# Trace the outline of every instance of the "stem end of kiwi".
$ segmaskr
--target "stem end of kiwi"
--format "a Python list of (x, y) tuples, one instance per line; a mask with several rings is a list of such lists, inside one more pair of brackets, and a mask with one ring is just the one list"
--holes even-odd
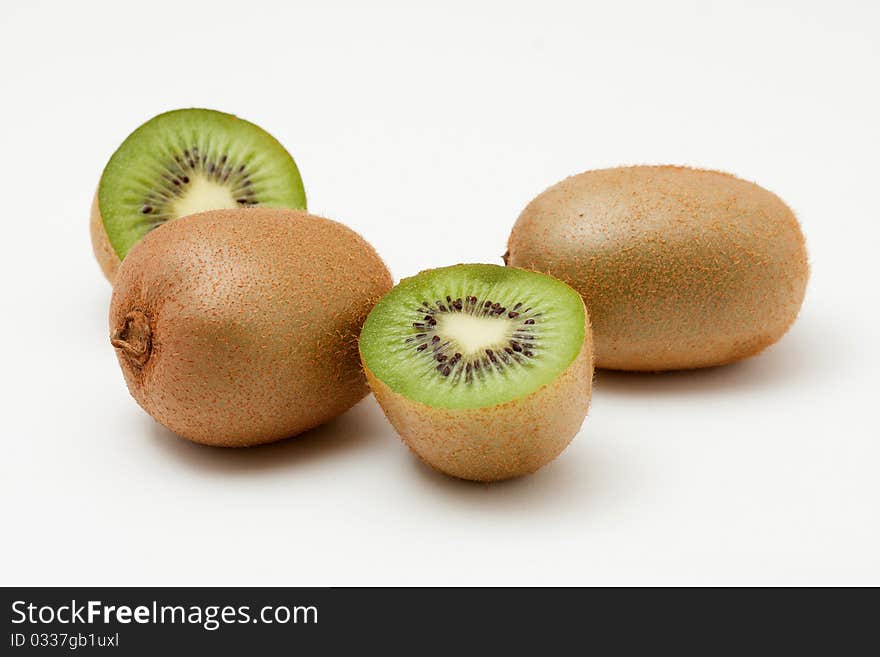
[(146, 315), (140, 311), (131, 311), (124, 316), (122, 326), (116, 328), (111, 332), (110, 341), (112, 346), (126, 356), (136, 367), (143, 367), (150, 358), (152, 345), (150, 324)]

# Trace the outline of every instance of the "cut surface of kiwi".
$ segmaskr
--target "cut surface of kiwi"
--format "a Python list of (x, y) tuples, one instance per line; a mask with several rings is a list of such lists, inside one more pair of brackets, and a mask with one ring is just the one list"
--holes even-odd
[(374, 307), (362, 330), (360, 344), (362, 358), (369, 371), (397, 394), (435, 408), (463, 409), (494, 406), (527, 396), (558, 378), (583, 349), (586, 327), (584, 306), (577, 292), (560, 281), (541, 274), (492, 265), (472, 264), (433, 269), (402, 281)]
[(158, 115), (134, 131), (115, 152), (104, 169), (97, 193), (97, 206), (108, 241), (119, 260), (149, 231), (170, 220), (208, 210), (258, 206), (305, 209), (306, 201), (302, 180), (293, 158), (276, 139), (256, 125), (230, 114), (204, 109), (181, 109)]

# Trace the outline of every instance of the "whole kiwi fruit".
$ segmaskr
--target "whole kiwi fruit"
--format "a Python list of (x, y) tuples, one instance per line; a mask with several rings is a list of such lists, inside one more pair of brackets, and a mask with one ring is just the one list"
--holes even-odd
[(279, 440), (315, 427), (348, 409), (368, 392), (359, 361), (357, 341), (363, 322), (376, 301), (393, 286), (391, 276), (377, 253), (362, 237), (340, 223), (295, 210), (250, 208), (204, 212), (170, 222), (150, 232), (132, 248), (119, 268), (110, 307), (111, 340), (131, 394), (148, 413), (176, 434), (195, 442), (219, 446), (247, 446)]
[(372, 309), (360, 337), (360, 353), (370, 386), (390, 421), (405, 442), (424, 462), (447, 474), (469, 480), (492, 481), (530, 474), (559, 455), (581, 428), (589, 406), (592, 378), (592, 344), (588, 316), (578, 292), (550, 276), (495, 265), (469, 264), (429, 270), (402, 281)]
[(795, 320), (803, 301), (809, 272), (805, 241), (794, 213), (777, 196), (758, 185), (721, 172), (672, 166), (636, 166), (590, 171), (567, 178), (539, 195), (522, 211), (509, 238), (506, 264), (544, 272), (562, 279), (581, 293), (590, 313), (594, 333), (597, 367), (619, 370), (658, 371), (722, 365), (752, 356), (778, 340)]
[(133, 131), (116, 150), (104, 168), (91, 208), (90, 229), (94, 254), (106, 278), (112, 283), (120, 263), (130, 249), (147, 233), (166, 222), (203, 211), (258, 206), (306, 209), (306, 197), (298, 168), (292, 157), (277, 140), (257, 125), (230, 114), (207, 109), (176, 109), (156, 116)]

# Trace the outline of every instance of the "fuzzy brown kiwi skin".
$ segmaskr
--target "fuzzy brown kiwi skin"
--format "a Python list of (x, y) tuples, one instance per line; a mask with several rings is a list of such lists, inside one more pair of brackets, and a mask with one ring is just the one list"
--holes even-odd
[(121, 262), (110, 242), (105, 229), (103, 219), (100, 211), (97, 190), (91, 206), (90, 219), (90, 233), (93, 251), (95, 256), (104, 275), (112, 285)]
[(110, 307), (110, 337), (131, 394), (149, 414), (179, 436), (207, 445), (238, 447), (271, 442), (301, 433), (342, 413), (368, 393), (356, 345), (363, 322), (377, 300), (392, 287), (391, 275), (373, 248), (357, 234), (341, 224), (297, 210), (252, 208), (199, 213), (163, 225), (147, 234), (127, 255), (117, 274)]
[(809, 271), (804, 238), (794, 213), (775, 195), (758, 185), (721, 172), (670, 166), (637, 166), (584, 172), (558, 183), (535, 198), (521, 213), (509, 238), (506, 264), (554, 275), (582, 293), (593, 322), (597, 368), (650, 372), (718, 366), (753, 356), (781, 338), (796, 318), (804, 297)]
[(576, 358), (557, 379), (526, 397), (491, 407), (463, 409), (436, 408), (410, 399), (394, 391), (372, 373), (362, 358), (363, 366), (371, 389), (390, 422), (407, 446), (424, 462), (438, 471), (461, 479), (483, 482), (493, 482), (531, 474), (557, 457), (580, 430), (588, 411), (591, 396), (593, 372), (593, 346), (588, 318), (583, 346)]

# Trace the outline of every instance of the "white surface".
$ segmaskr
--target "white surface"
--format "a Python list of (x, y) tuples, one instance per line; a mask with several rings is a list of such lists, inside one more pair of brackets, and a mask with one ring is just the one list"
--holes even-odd
[[(878, 300), (877, 292), (880, 10), (874, 2), (636, 3), (442, 3), (425, 10), (408, 3), (179, 3), (21, 3), (0, 6), (2, 233), (2, 528), (1, 584), (843, 584), (880, 583), (880, 447), (877, 428)], [(755, 360), (716, 370), (653, 377), (598, 372), (590, 417), (572, 445), (557, 461), (532, 477), (493, 486), (467, 484), (435, 474), (416, 461), (397, 439), (371, 397), (325, 428), (281, 444), (248, 451), (224, 451), (191, 445), (156, 425), (129, 397), (107, 337), (109, 289), (92, 257), (87, 228), (89, 203), (103, 165), (119, 142), (142, 121), (163, 110), (199, 105), (234, 112), (265, 127), (290, 148), (302, 170), (312, 211), (345, 221), (375, 244), (397, 278), (458, 261), (500, 262), (509, 228), (530, 197), (572, 172), (626, 163), (680, 163), (728, 170), (769, 187), (794, 207), (807, 236), (813, 270), (803, 314), (785, 339)]]

